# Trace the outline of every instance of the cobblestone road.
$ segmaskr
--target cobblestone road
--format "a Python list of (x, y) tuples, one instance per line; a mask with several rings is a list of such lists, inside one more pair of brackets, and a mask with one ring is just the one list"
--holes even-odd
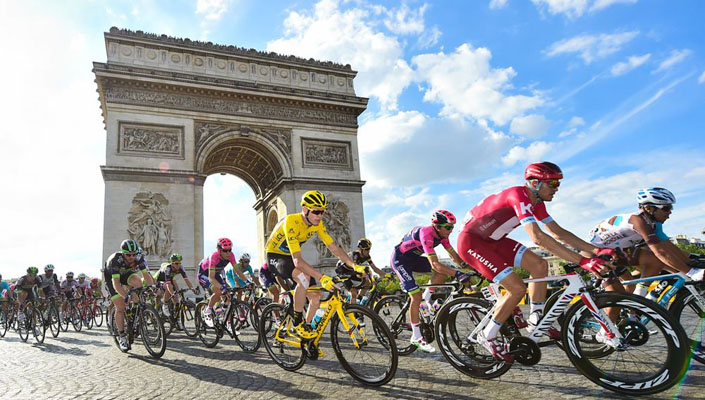
[[(543, 360), (535, 367), (515, 366), (501, 378), (490, 381), (475, 380), (455, 371), (440, 355), (417, 354), (401, 358), (395, 379), (382, 388), (366, 388), (358, 384), (341, 368), (328, 342), (323, 344), (324, 358), (309, 362), (297, 372), (288, 372), (273, 364), (263, 348), (253, 354), (242, 353), (233, 340), (223, 340), (215, 349), (207, 349), (197, 340), (192, 340), (178, 332), (169, 337), (167, 353), (159, 360), (151, 359), (140, 342), (135, 344), (130, 354), (123, 354), (114, 345), (104, 326), (88, 331), (62, 333), (56, 340), (49, 335), (43, 345), (34, 344), (31, 336), (27, 343), (22, 343), (15, 332), (10, 331), (0, 341), (0, 398), (16, 399), (75, 398), (243, 398), (266, 399), (276, 398), (395, 399), (544, 399), (623, 398), (593, 384), (577, 373), (560, 349), (553, 347), (544, 348)], [(683, 384), (653, 398), (705, 399), (705, 366), (696, 363), (691, 368)]]

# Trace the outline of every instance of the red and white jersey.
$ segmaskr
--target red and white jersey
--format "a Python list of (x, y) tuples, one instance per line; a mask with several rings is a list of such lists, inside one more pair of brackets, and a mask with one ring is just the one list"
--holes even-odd
[(545, 224), (553, 221), (552, 217), (548, 214), (544, 202), (540, 201), (532, 205), (526, 186), (515, 186), (489, 196), (479, 203), (466, 214), (462, 233), (471, 234), (486, 240), (499, 240), (507, 235), (520, 225), (538, 222)]

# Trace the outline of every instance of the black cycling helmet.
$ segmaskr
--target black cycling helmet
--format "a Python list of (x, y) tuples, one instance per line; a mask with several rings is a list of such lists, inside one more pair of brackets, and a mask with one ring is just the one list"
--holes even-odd
[(36, 276), (38, 273), (38, 268), (34, 266), (30, 266), (27, 270), (27, 273), (30, 275)]
[(181, 262), (182, 260), (182, 255), (178, 253), (175, 253), (170, 256), (170, 262), (177, 262), (177, 261)]
[(362, 238), (358, 241), (357, 246), (358, 248), (363, 249), (370, 249), (371, 247), (371, 242), (369, 239), (365, 238)]
[(123, 240), (121, 244), (121, 252), (124, 253), (132, 253), (136, 254), (140, 252), (140, 249), (138, 245), (135, 240), (130, 239), (126, 239), (128, 240)]

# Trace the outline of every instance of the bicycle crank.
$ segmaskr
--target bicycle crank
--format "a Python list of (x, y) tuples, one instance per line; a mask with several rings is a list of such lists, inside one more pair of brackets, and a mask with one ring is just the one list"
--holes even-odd
[(516, 361), (524, 365), (531, 366), (537, 364), (541, 358), (541, 351), (538, 345), (532, 340), (526, 337), (514, 337), (510, 342), (510, 350), (508, 354), (512, 355)]

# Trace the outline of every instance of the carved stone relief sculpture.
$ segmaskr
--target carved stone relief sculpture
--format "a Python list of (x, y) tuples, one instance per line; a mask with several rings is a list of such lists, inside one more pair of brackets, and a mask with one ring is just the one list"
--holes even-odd
[(120, 123), (119, 130), (118, 153), (143, 153), (144, 155), (157, 154), (161, 156), (174, 157), (182, 157), (183, 129), (179, 127), (149, 125), (145, 125), (128, 123)]
[[(328, 207), (324, 215), (323, 222), (326, 229), (337, 245), (346, 251), (350, 249), (351, 243), (350, 227), (349, 208), (343, 201), (329, 198)], [(334, 257), (324, 244), (316, 237), (316, 246), (320, 258), (330, 258)]]
[(145, 255), (149, 258), (160, 258), (164, 259), (170, 255), (173, 243), (172, 234), (172, 220), (169, 208), (169, 202), (162, 193), (141, 192), (136, 194), (132, 201), (132, 207), (129, 212), (128, 217), (128, 227), (127, 232), (130, 238), (136, 240), (141, 246)]
[(350, 143), (346, 142), (324, 141), (308, 139), (302, 138), (302, 146), (304, 167), (316, 167), (318, 166), (333, 167), (348, 169), (352, 169)]

